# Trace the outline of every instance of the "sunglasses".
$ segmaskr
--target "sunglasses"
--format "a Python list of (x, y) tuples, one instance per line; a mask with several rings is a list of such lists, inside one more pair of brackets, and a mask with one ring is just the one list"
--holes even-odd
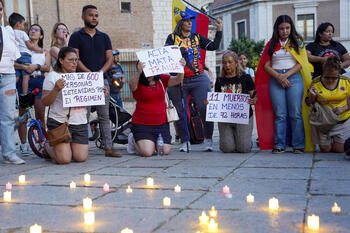
[(30, 32), (40, 32), (41, 30), (40, 29), (32, 28), (31, 27)]

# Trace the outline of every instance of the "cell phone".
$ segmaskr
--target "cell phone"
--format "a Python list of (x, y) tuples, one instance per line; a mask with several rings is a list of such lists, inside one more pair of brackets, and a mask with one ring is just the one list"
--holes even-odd
[(251, 98), (252, 100), (256, 95), (256, 90), (255, 89), (252, 95)]

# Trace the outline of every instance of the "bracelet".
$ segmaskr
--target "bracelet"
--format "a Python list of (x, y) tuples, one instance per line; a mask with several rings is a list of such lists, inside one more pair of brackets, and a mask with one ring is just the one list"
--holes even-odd
[(37, 64), (37, 66), (36, 70), (39, 71), (40, 71), (41, 65), (39, 64)]

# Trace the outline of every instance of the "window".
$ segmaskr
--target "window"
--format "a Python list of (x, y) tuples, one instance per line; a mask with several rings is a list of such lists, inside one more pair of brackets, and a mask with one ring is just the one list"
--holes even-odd
[(26, 25), (30, 25), (31, 23), (30, 13), (29, 8), (29, 0), (7, 0), (5, 1), (4, 2), (4, 19), (6, 24), (8, 24), (8, 17), (14, 12), (21, 14), (26, 20)]
[(131, 3), (129, 2), (121, 2), (121, 13), (131, 13)]
[(239, 20), (241, 21), (236, 21), (235, 26), (235, 37), (238, 39), (245, 35), (246, 35), (246, 20)]
[(315, 29), (314, 20), (314, 14), (300, 14), (302, 15), (297, 15), (297, 24), (296, 28), (299, 34), (307, 41), (312, 41), (314, 38), (314, 32), (315, 34), (314, 27)]

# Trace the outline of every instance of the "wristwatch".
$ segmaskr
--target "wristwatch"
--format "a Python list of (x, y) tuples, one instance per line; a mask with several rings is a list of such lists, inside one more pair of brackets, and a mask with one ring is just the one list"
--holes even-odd
[(40, 71), (41, 65), (40, 64), (36, 64), (37, 66), (36, 70), (39, 71)]

